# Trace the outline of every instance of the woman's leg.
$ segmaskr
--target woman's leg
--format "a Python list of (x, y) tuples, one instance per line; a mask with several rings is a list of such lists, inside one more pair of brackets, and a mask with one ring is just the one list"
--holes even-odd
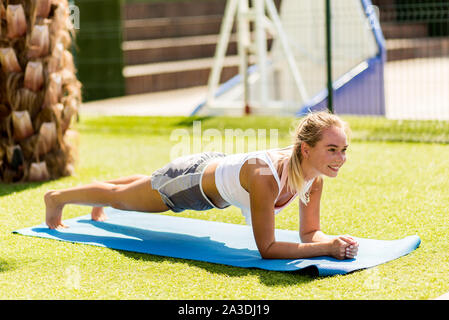
[(114, 184), (102, 182), (97, 182), (83, 186), (47, 192), (44, 197), (46, 205), (46, 223), (52, 229), (65, 226), (62, 222), (62, 213), (63, 207), (67, 204), (87, 205), (96, 207), (103, 206), (110, 206), (118, 209), (135, 211), (150, 212), (163, 212), (169, 209), (162, 200), (158, 191), (151, 187), (151, 177), (144, 177), (127, 184)]
[(106, 183), (118, 185), (124, 184), (128, 184), (141, 179), (146, 178), (149, 176), (142, 175), (136, 174), (138, 175), (126, 176), (128, 177), (123, 177), (116, 179), (105, 181), (104, 182)]
[[(112, 180), (104, 181), (106, 183), (118, 185), (128, 184), (146, 177), (148, 177), (144, 175), (131, 175), (133, 176), (124, 177)], [(103, 221), (107, 220), (107, 217), (102, 206), (93, 206), (91, 212), (91, 219), (95, 221)]]

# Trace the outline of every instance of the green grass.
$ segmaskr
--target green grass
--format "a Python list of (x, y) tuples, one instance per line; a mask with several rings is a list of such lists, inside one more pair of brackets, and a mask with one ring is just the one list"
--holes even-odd
[(205, 1), (212, 1), (210, 0), (122, 0), (126, 3), (139, 3), (143, 2), (152, 3), (169, 2), (182, 2)]
[[(436, 137), (446, 137), (440, 141), (447, 142), (447, 125), (438, 127), (429, 126), (424, 137), (414, 129), (416, 124), (398, 124), (392, 129), (392, 122), (382, 119), (348, 118), (355, 133), (348, 152), (348, 160), (337, 179), (326, 179), (322, 203), (321, 223), (323, 231), (329, 234), (350, 234), (364, 238), (394, 239), (418, 233), (422, 240), (421, 246), (409, 255), (383, 265), (342, 276), (324, 277), (239, 268), (193, 261), (126, 252), (86, 245), (68, 243), (12, 234), (14, 230), (39, 224), (44, 221), (44, 204), (42, 198), (47, 189), (61, 188), (138, 173), (149, 174), (168, 161), (171, 148), (180, 142), (169, 138), (175, 129), (192, 131), (193, 120), (201, 120), (201, 129), (262, 129), (277, 128), (279, 132), (278, 144), (285, 147), (290, 141), (288, 133), (298, 119), (265, 117), (236, 118), (132, 117), (84, 117), (76, 126), (81, 134), (80, 159), (75, 176), (42, 183), (0, 185), (0, 295), (0, 299), (305, 299), (430, 299), (449, 291), (449, 252), (447, 215), (449, 206), (449, 165), (449, 146), (445, 144), (408, 142), (422, 139), (431, 141)], [(187, 217), (241, 224), (245, 222), (237, 208), (231, 207), (224, 210), (213, 210), (202, 212), (164, 213)], [(294, 202), (276, 217), (276, 228), (299, 230), (298, 203)], [(63, 218), (70, 218), (90, 213), (90, 207), (66, 206)]]

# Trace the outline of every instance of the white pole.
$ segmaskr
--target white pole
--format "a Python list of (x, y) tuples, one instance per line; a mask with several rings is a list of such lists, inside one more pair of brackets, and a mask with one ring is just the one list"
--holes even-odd
[(238, 1), (240, 0), (228, 0), (226, 6), (223, 20), (221, 26), (219, 40), (216, 48), (213, 66), (209, 77), (208, 84), (207, 105), (212, 105), (214, 101), (215, 97), (215, 93), (218, 87), (221, 73), (223, 66), (224, 59), (228, 45), (231, 32), (232, 32), (232, 28), (237, 9)]
[(268, 99), (267, 71), (267, 42), (265, 28), (265, 11), (264, 0), (253, 0), (254, 7), (255, 13), (255, 23), (256, 45), (256, 52), (258, 67), (259, 77), (259, 96), (260, 98), (259, 105), (263, 107), (266, 103)]
[(250, 43), (251, 39), (250, 38), (249, 22), (248, 13), (249, 6), (248, 5), (248, 0), (240, 0), (239, 4), (238, 15), (238, 28), (237, 26), (238, 42), (239, 68), (239, 73), (243, 83), (243, 95), (244, 101), (245, 113), (249, 112), (248, 107), (249, 109), (249, 96), (247, 71), (248, 69), (248, 59)]
[(289, 68), (292, 73), (295, 83), (303, 101), (305, 103), (309, 100), (309, 96), (299, 72), (294, 56), (291, 51), (288, 42), (288, 40), (283, 29), (277, 10), (272, 0), (265, 0), (265, 4), (268, 12), (274, 24), (279, 40), (280, 40), (282, 49), (286, 57)]

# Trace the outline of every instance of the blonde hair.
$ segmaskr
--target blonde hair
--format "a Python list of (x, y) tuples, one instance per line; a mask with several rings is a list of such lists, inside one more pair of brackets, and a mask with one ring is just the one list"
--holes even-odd
[(311, 112), (302, 119), (295, 129), (293, 136), (293, 150), (288, 162), (288, 178), (287, 185), (290, 192), (298, 192), (301, 200), (305, 205), (309, 202), (308, 195), (302, 192), (305, 181), (301, 166), (303, 158), (301, 151), (301, 146), (302, 142), (307, 143), (310, 147), (314, 147), (322, 138), (323, 131), (328, 128), (336, 126), (344, 129), (349, 138), (350, 132), (349, 125), (339, 117), (327, 111)]

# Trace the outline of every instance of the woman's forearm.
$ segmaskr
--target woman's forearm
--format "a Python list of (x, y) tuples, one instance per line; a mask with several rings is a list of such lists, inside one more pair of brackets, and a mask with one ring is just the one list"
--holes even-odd
[(303, 243), (280, 242), (274, 241), (268, 248), (261, 252), (262, 258), (267, 259), (297, 259), (313, 257), (320, 256), (329, 255), (330, 246), (330, 242)]

